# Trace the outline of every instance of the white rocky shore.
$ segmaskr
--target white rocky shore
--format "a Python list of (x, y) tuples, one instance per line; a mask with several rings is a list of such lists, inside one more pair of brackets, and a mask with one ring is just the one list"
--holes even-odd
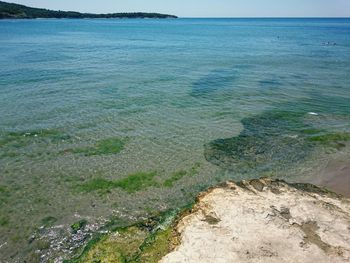
[(261, 179), (234, 183), (230, 182), (218, 187), (209, 190), (199, 196), (197, 203), (190, 213), (182, 217), (175, 227), (179, 237), (180, 243), (173, 251), (162, 258), (161, 263), (188, 262), (276, 262), (350, 262), (350, 200), (307, 184), (288, 184), (282, 181), (275, 181), (268, 179)]

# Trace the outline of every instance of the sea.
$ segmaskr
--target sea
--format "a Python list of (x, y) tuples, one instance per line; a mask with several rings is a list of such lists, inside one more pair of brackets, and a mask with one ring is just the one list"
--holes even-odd
[[(125, 226), (166, 211), (179, 209), (191, 203), (200, 191), (228, 180), (236, 181), (267, 176), (294, 182), (310, 182), (319, 176), (329, 160), (349, 158), (350, 124), (350, 18), (318, 18), (210, 19), (181, 18), (177, 19), (63, 19), (0, 20), (0, 262), (60, 262), (70, 257), (96, 233), (106, 225)], [(79, 222), (81, 230), (74, 229)]]

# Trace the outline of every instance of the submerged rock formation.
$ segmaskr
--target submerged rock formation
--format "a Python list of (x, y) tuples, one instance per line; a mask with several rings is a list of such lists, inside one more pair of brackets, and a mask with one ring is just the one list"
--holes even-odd
[(175, 227), (180, 243), (175, 250), (162, 258), (160, 262), (164, 263), (183, 262), (350, 262), (350, 201), (326, 190), (307, 184), (289, 184), (283, 181), (267, 179), (259, 179), (237, 183), (229, 182), (224, 185), (208, 190), (200, 195), (196, 204), (190, 213), (179, 220)]
[[(324, 152), (338, 152), (346, 149), (350, 142), (350, 132), (332, 132), (319, 128), (315, 123), (321, 121), (322, 116), (314, 116), (312, 112), (296, 111), (270, 110), (257, 115), (245, 118), (241, 120), (244, 128), (239, 135), (231, 138), (217, 139), (205, 145), (204, 155), (207, 161), (224, 169), (242, 173), (257, 171), (261, 174), (265, 173), (270, 174), (274, 174), (280, 177), (286, 171), (300, 167), (310, 156), (313, 152), (317, 151), (319, 155)], [(301, 170), (297, 170), (298, 175)]]

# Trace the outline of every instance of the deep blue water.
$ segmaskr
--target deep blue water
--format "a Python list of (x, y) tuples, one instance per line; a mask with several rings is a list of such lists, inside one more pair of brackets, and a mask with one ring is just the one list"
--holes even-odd
[[(268, 172), (269, 162), (260, 168), (241, 171), (228, 169), (204, 155), (206, 145), (215, 140), (235, 137), (247, 127), (242, 121), (256, 118), (264, 120), (276, 111), (303, 114), (303, 123), (289, 122), (277, 130), (281, 135), (293, 138), (295, 127), (302, 125), (313, 127), (323, 132), (350, 132), (350, 19), (256, 19), (96, 20), (65, 20), (0, 20), (0, 256), (0, 261), (22, 259), (35, 250), (35, 245), (28, 243), (28, 239), (42, 224), (42, 219), (50, 216), (56, 219), (53, 225), (66, 227), (80, 218), (88, 218), (89, 222), (98, 222), (101, 218), (120, 217), (122, 222), (135, 220), (148, 213), (182, 205), (190, 201), (197, 192), (205, 187), (227, 179), (238, 179), (259, 176)], [(175, 182), (172, 187), (149, 187), (135, 193), (127, 193), (121, 189), (114, 189), (107, 195), (101, 195), (97, 192), (82, 193), (76, 190), (76, 186), (95, 178), (118, 180), (134, 173), (156, 171), (159, 184), (179, 171), (188, 171), (199, 166), (195, 176), (187, 176)], [(346, 149), (323, 157), (322, 151), (299, 147), (300, 154), (290, 149), (283, 156), (279, 148), (277, 158), (285, 160), (292, 157), (302, 161), (293, 167), (285, 166), (279, 162), (273, 167), (274, 176), (292, 179), (304, 176), (323, 158), (348, 154)], [(101, 140), (118, 137), (128, 142), (120, 153), (91, 156), (75, 153), (69, 149), (94, 145)], [(59, 133), (58, 138), (39, 134), (43, 130)], [(261, 129), (249, 127), (254, 136), (260, 136)], [(272, 118), (268, 123), (279, 123)]]

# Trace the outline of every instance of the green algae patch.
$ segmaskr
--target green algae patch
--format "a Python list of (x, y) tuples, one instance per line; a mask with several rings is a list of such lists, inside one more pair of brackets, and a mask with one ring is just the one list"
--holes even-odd
[(52, 216), (48, 216), (46, 217), (41, 220), (41, 224), (45, 227), (48, 227), (53, 225), (57, 220), (58, 219)]
[(7, 199), (9, 198), (11, 193), (9, 188), (8, 187), (4, 185), (0, 185), (0, 207), (5, 204), (6, 204)]
[(301, 130), (301, 133), (308, 135), (314, 135), (319, 134), (325, 131), (320, 129), (308, 128), (310, 129), (307, 129)]
[(176, 172), (171, 176), (171, 177), (164, 181), (163, 185), (166, 187), (172, 187), (175, 182), (181, 179), (188, 174), (187, 173), (187, 172), (183, 170), (180, 171)]
[(101, 193), (108, 193), (111, 189), (116, 188), (115, 182), (113, 181), (107, 180), (103, 178), (96, 178), (83, 184), (78, 186), (77, 188), (82, 191), (85, 192), (99, 191)]
[(123, 179), (112, 181), (114, 180), (109, 180), (102, 178), (96, 178), (83, 184), (78, 186), (78, 189), (84, 192), (88, 192), (97, 191), (101, 194), (107, 193), (116, 188), (120, 188), (129, 193), (133, 193), (147, 188), (153, 186), (155, 187), (159, 185), (157, 181), (155, 180), (156, 172), (140, 172), (138, 173), (132, 174)]
[(53, 130), (45, 129), (43, 130), (30, 131), (16, 132), (8, 132), (1, 135), (0, 144), (0, 148), (5, 147), (21, 148), (29, 145), (36, 142), (47, 142), (56, 143), (67, 140), (71, 138), (69, 135), (62, 132), (58, 130)]
[(0, 186), (0, 195), (7, 195), (9, 191), (7, 186), (1, 185)]
[(199, 173), (199, 169), (201, 166), (201, 164), (199, 163), (195, 163), (191, 168), (189, 172), (189, 175), (192, 176), (193, 176)]
[[(46, 146), (49, 144), (56, 144), (70, 140), (71, 136), (61, 131), (57, 130), (51, 130), (45, 129), (47, 130), (26, 131), (18, 132), (10, 132), (0, 133), (0, 147), (1, 151), (0, 158), (16, 158), (21, 156), (25, 156), (31, 158), (39, 157), (45, 154), (48, 155), (51, 153), (46, 151)], [(35, 145), (35, 149), (32, 148), (32, 146)], [(26, 149), (31, 146), (30, 150)], [(40, 149), (36, 148), (40, 146)]]
[(334, 133), (319, 135), (313, 136), (309, 138), (309, 140), (316, 143), (321, 144), (325, 146), (332, 147), (338, 149), (345, 147), (345, 143), (349, 141), (350, 141), (350, 133), (343, 132), (341, 133)]
[(318, 136), (314, 136), (310, 138), (310, 140), (318, 142), (325, 143), (341, 141), (350, 141), (350, 133), (333, 133), (331, 134), (327, 134)]
[(159, 230), (154, 234), (150, 235), (145, 241), (140, 248), (140, 253), (130, 262), (157, 262), (163, 258), (166, 254), (170, 252), (176, 243), (174, 237), (174, 231), (171, 226), (170, 226), (165, 229)]
[(97, 142), (92, 146), (77, 148), (73, 149), (69, 149), (63, 152), (69, 152), (77, 154), (82, 154), (86, 156), (107, 155), (112, 154), (116, 154), (123, 150), (124, 147), (126, 143), (126, 139), (114, 138), (110, 138), (102, 140), (101, 140)]
[(80, 230), (84, 228), (87, 224), (88, 223), (86, 219), (82, 219), (72, 224), (71, 227), (72, 231), (75, 233)]
[(0, 158), (14, 158), (19, 156), (20, 154), (17, 153), (12, 151), (4, 151), (4, 153), (0, 155)]
[(130, 193), (136, 192), (149, 187), (154, 186), (158, 186), (158, 184), (155, 180), (154, 177), (156, 176), (156, 172), (152, 172), (148, 173), (141, 172), (134, 174), (130, 175), (127, 177), (116, 182), (116, 186), (121, 188), (126, 191)]
[(171, 187), (175, 184), (174, 183), (182, 179), (183, 177), (188, 176), (193, 176), (197, 174), (198, 174), (198, 170), (200, 167), (200, 163), (195, 163), (191, 168), (189, 171), (183, 170), (178, 171), (172, 174), (170, 178), (166, 179), (163, 183), (163, 186), (166, 187)]
[(0, 217), (0, 226), (7, 226), (9, 223), (9, 218), (4, 216), (2, 217)]

